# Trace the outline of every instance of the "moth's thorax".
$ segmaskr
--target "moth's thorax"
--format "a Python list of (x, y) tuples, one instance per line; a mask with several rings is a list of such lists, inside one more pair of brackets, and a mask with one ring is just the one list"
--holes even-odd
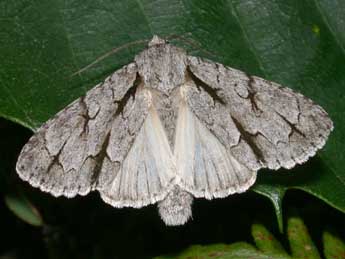
[(161, 122), (165, 130), (171, 150), (173, 150), (174, 146), (174, 142), (176, 127), (177, 116), (180, 103), (181, 103), (181, 88), (177, 88), (172, 91), (167, 95), (160, 91), (151, 90), (152, 98), (152, 105), (157, 112)]
[(166, 94), (168, 94), (175, 88), (183, 84), (185, 78), (186, 66), (186, 55), (185, 51), (181, 49), (165, 43), (163, 43), (150, 46), (150, 47), (139, 54), (135, 57), (135, 61), (138, 67), (138, 72), (142, 79), (146, 87), (158, 90)]

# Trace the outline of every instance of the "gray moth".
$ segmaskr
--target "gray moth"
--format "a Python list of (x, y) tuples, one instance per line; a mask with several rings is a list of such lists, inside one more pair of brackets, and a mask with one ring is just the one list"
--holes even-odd
[(323, 109), (304, 96), (280, 85), (211, 61), (189, 55), (182, 49), (174, 46), (155, 35), (146, 48), (136, 56), (133, 62), (116, 71), (102, 82), (65, 108), (39, 128), (23, 148), (17, 162), (16, 168), (19, 176), (33, 186), (57, 196), (73, 197), (77, 195), (84, 195), (96, 189), (104, 201), (117, 208), (126, 207), (138, 208), (157, 203), (160, 216), (167, 225), (184, 225), (192, 215), (191, 205), (194, 197), (210, 199), (226, 197), (231, 194), (244, 192), (255, 183), (258, 169), (265, 168), (276, 170), (280, 168), (291, 168), (306, 161), (323, 147), (333, 127), (332, 121)]

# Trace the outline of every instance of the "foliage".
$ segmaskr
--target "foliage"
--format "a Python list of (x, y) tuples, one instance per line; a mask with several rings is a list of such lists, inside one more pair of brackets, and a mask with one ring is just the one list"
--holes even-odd
[(42, 226), (43, 222), (42, 223), (42, 218), (38, 211), (37, 210), (26, 198), (21, 195), (15, 195), (11, 194), (13, 195), (6, 195), (5, 198), (5, 202), (9, 209), (22, 220), (34, 226)]
[[(195, 245), (178, 254), (170, 256), (164, 256), (156, 257), (156, 259), (172, 259), (176, 258), (183, 259), (204, 259), (208, 258), (231, 259), (246, 259), (250, 258), (261, 259), (321, 259), (320, 253), (313, 242), (302, 220), (298, 217), (290, 217), (288, 220), (287, 234), (291, 253), (289, 254), (283, 246), (269, 231), (263, 224), (253, 224), (252, 229), (252, 236), (256, 246), (243, 242), (239, 242), (228, 245), (219, 244), (215, 245), (207, 245), (205, 246)], [(345, 258), (345, 243), (336, 236), (328, 232), (324, 232), (323, 244), (324, 248), (324, 254), (326, 259), (340, 259)]]

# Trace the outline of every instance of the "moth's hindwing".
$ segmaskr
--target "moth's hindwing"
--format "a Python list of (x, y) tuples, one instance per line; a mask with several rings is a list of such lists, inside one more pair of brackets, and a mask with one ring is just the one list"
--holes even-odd
[[(178, 115), (175, 148), (174, 152), (177, 165), (181, 188), (191, 193), (196, 197), (203, 197), (208, 199), (224, 197), (234, 193), (244, 192), (255, 182), (256, 176), (256, 171), (248, 168), (235, 158), (225, 144), (220, 142), (210, 129), (215, 127), (220, 129), (224, 124), (223, 130), (229, 130), (225, 133), (236, 139), (236, 135), (232, 136), (231, 125), (226, 127), (227, 121), (221, 121), (217, 119), (223, 114), (216, 114), (212, 113), (213, 106), (206, 102), (205, 99), (211, 98), (208, 94), (194, 95), (192, 100), (199, 104), (204, 110), (198, 109), (198, 117), (195, 115), (190, 106), (191, 105), (195, 108), (192, 103), (188, 103), (187, 95), (192, 91), (197, 91), (196, 85), (189, 81), (186, 85), (182, 86), (181, 92), (184, 92), (180, 106)], [(208, 119), (203, 121), (197, 117), (206, 118)], [(218, 124), (222, 122), (222, 126)], [(211, 125), (214, 123), (218, 125)]]
[[(110, 185), (101, 191), (101, 196), (103, 200), (115, 207), (121, 207), (125, 206), (136, 207), (140, 207), (157, 202), (163, 199), (173, 187), (176, 174), (176, 170), (168, 140), (154, 105), (152, 105), (149, 110), (141, 128), (132, 143), (125, 143), (131, 147), (124, 158), (111, 157), (117, 152), (119, 139), (112, 139), (111, 144), (110, 158), (106, 158), (106, 162), (103, 169), (115, 172), (115, 176)], [(126, 124), (136, 123), (136, 113), (142, 112), (138, 107), (129, 114), (129, 118), (131, 121)], [(109, 159), (122, 161), (121, 164), (112, 163)], [(123, 134), (133, 134), (128, 130), (124, 130)], [(117, 132), (118, 128), (115, 123), (113, 130)], [(149, 94), (149, 90), (143, 90)], [(135, 102), (139, 102), (137, 96)], [(112, 169), (117, 166), (117, 170)]]

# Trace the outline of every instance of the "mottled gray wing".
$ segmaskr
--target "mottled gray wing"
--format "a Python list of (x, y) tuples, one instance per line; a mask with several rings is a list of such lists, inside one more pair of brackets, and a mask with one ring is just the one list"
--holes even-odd
[[(110, 142), (112, 145), (115, 139), (121, 139), (117, 145), (120, 150), (118, 153), (123, 159), (137, 133), (137, 129), (141, 127), (149, 108), (150, 102), (145, 98), (140, 97), (142, 93), (135, 93), (138, 87), (136, 64), (132, 63), (117, 71), (100, 84), (88, 91), (86, 95), (76, 100), (43, 125), (24, 147), (18, 159), (16, 168), (19, 175), (23, 180), (27, 181), (33, 186), (57, 196), (63, 195), (71, 198), (77, 194), (85, 195), (92, 189), (105, 187), (111, 181), (116, 172), (103, 170), (103, 164), (108, 158), (107, 150)], [(126, 116), (134, 109), (137, 113), (135, 117), (138, 121), (130, 120), (131, 125), (125, 126), (118, 121), (124, 117), (123, 123), (127, 123)], [(112, 128), (116, 121), (120, 127), (117, 132)], [(131, 93), (139, 96), (134, 103)], [(122, 130), (134, 130), (131, 134)]]
[(198, 87), (190, 87), (187, 94), (190, 107), (194, 113), (210, 130), (227, 149), (240, 163), (253, 170), (265, 167), (272, 169), (285, 168), (291, 168), (296, 164), (301, 164), (315, 154), (317, 150), (323, 147), (333, 127), (332, 122), (325, 111), (309, 99), (298, 93), (274, 83), (255, 76), (249, 76), (242, 72), (216, 63), (189, 56), (188, 63), (189, 79), (195, 83)]

